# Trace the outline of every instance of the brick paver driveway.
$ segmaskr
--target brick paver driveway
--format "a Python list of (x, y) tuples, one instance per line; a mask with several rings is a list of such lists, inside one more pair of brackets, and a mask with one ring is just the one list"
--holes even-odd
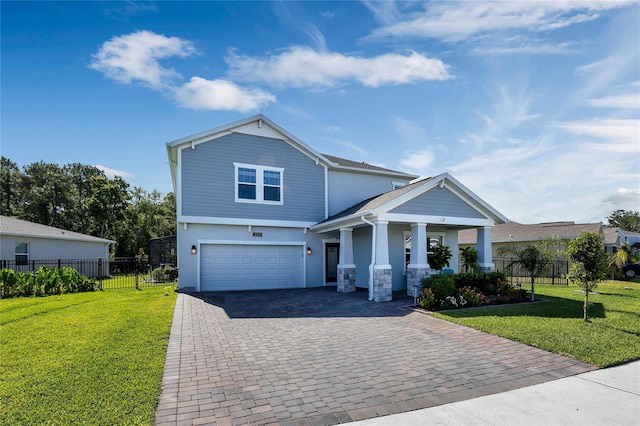
[(593, 366), (431, 317), (410, 309), (411, 300), (403, 297), (387, 303), (366, 302), (366, 292), (340, 294), (329, 288), (316, 289), (225, 293), (180, 294), (177, 301), (164, 373), (162, 391), (156, 413), (156, 424), (163, 424), (335, 424), (428, 407), (514, 389), (592, 370)]

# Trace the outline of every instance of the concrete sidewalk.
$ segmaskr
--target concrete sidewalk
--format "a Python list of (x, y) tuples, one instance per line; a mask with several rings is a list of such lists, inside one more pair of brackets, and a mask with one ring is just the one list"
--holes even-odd
[(565, 425), (593, 426), (616, 425), (640, 425), (640, 360), (620, 366), (594, 371), (510, 391), (424, 409), (348, 423), (353, 426), (440, 425)]

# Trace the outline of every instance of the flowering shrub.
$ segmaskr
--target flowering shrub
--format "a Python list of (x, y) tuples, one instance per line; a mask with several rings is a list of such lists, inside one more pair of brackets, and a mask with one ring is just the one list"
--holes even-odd
[(425, 309), (430, 309), (436, 306), (436, 300), (431, 289), (430, 288), (426, 288), (424, 289), (423, 290), (422, 295), (420, 299), (420, 306)]
[(464, 301), (463, 306), (468, 306), (472, 307), (479, 306), (486, 304), (491, 300), (479, 291), (470, 287), (464, 287), (458, 290), (458, 294), (461, 302)]

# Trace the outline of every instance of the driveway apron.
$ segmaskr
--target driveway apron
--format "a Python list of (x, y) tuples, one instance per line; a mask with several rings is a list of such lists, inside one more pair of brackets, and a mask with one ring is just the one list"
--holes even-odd
[(435, 406), (529, 386), (593, 370), (594, 366), (432, 317), (410, 309), (411, 299), (402, 296), (388, 303), (374, 303), (366, 301), (366, 292), (338, 294), (334, 288), (249, 292), (180, 294), (176, 303), (159, 402), (156, 411), (156, 424), (216, 425), (265, 424), (300, 425), (331, 425)]

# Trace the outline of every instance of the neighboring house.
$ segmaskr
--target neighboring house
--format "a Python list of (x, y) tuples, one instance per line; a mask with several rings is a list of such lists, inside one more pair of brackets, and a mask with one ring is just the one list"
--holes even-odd
[(632, 249), (640, 250), (640, 233), (629, 231), (627, 231), (617, 227), (605, 227), (604, 230), (605, 238), (605, 242), (607, 253), (614, 253), (621, 248), (622, 248), (625, 243)]
[(102, 259), (103, 271), (109, 271), (109, 246), (113, 241), (18, 219), (4, 216), (0, 216), (0, 260), (3, 267), (9, 267), (16, 270), (33, 270), (42, 265), (56, 267), (59, 262), (61, 266), (73, 266), (81, 273), (88, 276), (98, 276), (98, 259)]
[[(604, 229), (602, 223), (597, 223), (577, 224), (571, 221), (542, 223), (534, 224), (522, 224), (514, 221), (497, 225), (492, 229), (492, 249), (493, 257), (497, 258), (497, 252), (498, 248), (510, 244), (523, 245), (532, 245), (545, 238), (558, 237), (565, 242), (580, 236), (581, 232), (595, 232), (605, 237)], [(474, 246), (476, 243), (476, 237), (474, 233), (467, 230), (459, 232), (459, 248)]]
[[(224, 126), (169, 142), (167, 147), (177, 206), (177, 238), (180, 287), (201, 291), (297, 288), (336, 285), (339, 292), (355, 291), (357, 287), (369, 288), (369, 300), (382, 301), (391, 300), (391, 291), (406, 289), (410, 295), (429, 272), (427, 244), (446, 244), (457, 252), (459, 230), (467, 229), (477, 234), (481, 242), (478, 249), (480, 265), (488, 271), (494, 267), (491, 256), (491, 228), (508, 220), (447, 173), (410, 183), (418, 176), (319, 153), (261, 114)], [(457, 256), (450, 266), (457, 271)]]

